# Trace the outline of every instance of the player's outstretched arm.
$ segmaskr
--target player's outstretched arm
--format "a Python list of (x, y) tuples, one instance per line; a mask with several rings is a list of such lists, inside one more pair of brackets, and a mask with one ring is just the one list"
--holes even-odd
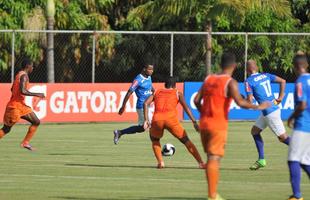
[(196, 95), (194, 99), (194, 103), (199, 112), (201, 112), (201, 108), (202, 94), (202, 87), (201, 87)]
[(287, 122), (288, 126), (291, 128), (293, 128), (294, 124), (294, 122), (295, 118), (299, 116), (306, 108), (307, 107), (307, 103), (304, 101), (302, 101), (298, 103), (295, 107), (294, 111), (289, 118)]
[(179, 101), (182, 106), (184, 110), (187, 114), (191, 120), (196, 131), (199, 132), (199, 126), (191, 111), (186, 103), (186, 102), (182, 93), (180, 92), (178, 92), (179, 97)]
[(27, 80), (28, 82), (28, 77), (26, 75), (22, 75), (20, 78), (20, 83), (19, 88), (22, 95), (29, 96), (35, 96), (41, 98), (45, 98), (45, 97), (44, 93), (34, 93), (27, 90), (26, 85)]
[(262, 110), (267, 108), (271, 106), (270, 102), (264, 102), (258, 105), (255, 105), (251, 103), (243, 98), (242, 97), (239, 92), (238, 85), (237, 81), (233, 79), (229, 82), (228, 87), (228, 97), (229, 95), (232, 99), (233, 98), (237, 105), (243, 108), (248, 109)]
[(122, 115), (125, 109), (126, 104), (130, 97), (133, 92), (134, 91), (132, 91), (129, 89), (126, 94), (122, 103), (122, 105), (119, 110), (118, 114), (121, 115)]
[(280, 90), (279, 97), (276, 99), (275, 99), (279, 105), (280, 102), (281, 104), (281, 102), (284, 97), (285, 93), (284, 94), (286, 85), (286, 80), (281, 78), (277, 76), (276, 76), (275, 80), (273, 82), (279, 83), (280, 85)]
[(143, 105), (144, 117), (144, 129), (146, 129), (150, 127), (150, 122), (148, 117), (149, 109), (150, 104), (153, 102), (154, 96), (155, 95), (150, 95), (145, 101)]

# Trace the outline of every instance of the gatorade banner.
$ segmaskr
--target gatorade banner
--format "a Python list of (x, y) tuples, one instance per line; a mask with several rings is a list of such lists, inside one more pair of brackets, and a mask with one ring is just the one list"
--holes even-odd
[[(136, 122), (138, 118), (136, 112), (136, 102), (137, 98), (134, 93), (127, 103), (125, 111), (122, 116), (117, 113), (119, 109), (130, 85), (130, 83), (103, 83), (87, 84), (77, 83), (75, 84), (31, 84), (29, 90), (32, 92), (38, 92), (45, 93), (46, 97), (45, 99), (39, 99), (35, 97), (27, 96), (25, 100), (26, 105), (31, 106), (39, 119), (43, 122), (118, 122), (127, 121)], [(0, 122), (2, 123), (6, 105), (10, 98), (11, 94), (11, 84), (0, 84), (1, 97), (0, 100)], [(179, 118), (183, 120), (183, 111), (180, 104), (178, 108), (179, 114)], [(153, 85), (155, 89), (164, 87), (163, 83), (154, 83)], [(183, 92), (183, 83), (178, 83), (177, 87), (179, 91)]]

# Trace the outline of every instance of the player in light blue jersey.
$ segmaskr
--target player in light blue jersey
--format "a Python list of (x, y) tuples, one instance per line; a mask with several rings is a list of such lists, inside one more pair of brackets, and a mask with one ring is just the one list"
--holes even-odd
[(295, 84), (296, 87), (294, 97), (295, 103), (295, 107), (294, 111), (288, 120), (288, 126), (293, 128), (293, 132), (290, 143), (289, 148), (288, 159), (288, 163), (290, 174), (290, 179), (293, 195), (288, 200), (303, 200), (302, 195), (300, 190), (301, 172), (301, 168), (305, 170), (310, 180), (310, 75), (307, 71), (308, 65), (307, 57), (303, 54), (298, 54), (293, 58), (294, 70), (296, 74), (297, 74), (298, 78)]
[[(262, 111), (261, 115), (256, 121), (251, 130), (251, 133), (255, 142), (258, 153), (258, 160), (249, 168), (253, 171), (266, 166), (266, 161), (264, 155), (264, 144), (263, 140), (261, 136), (261, 132), (268, 126), (278, 138), (282, 142), (288, 145), (290, 140), (287, 134), (283, 123), (281, 119), (281, 113), (280, 109), (278, 105), (282, 100), (284, 96), (286, 81), (283, 79), (275, 75), (267, 73), (259, 73), (257, 65), (254, 60), (249, 60), (247, 63), (247, 72), (249, 75), (245, 82), (247, 98), (251, 103), (253, 101), (253, 97), (259, 103), (266, 101), (272, 102), (272, 106)], [(271, 86), (271, 82), (280, 83), (280, 90), (279, 97), (275, 99)]]
[(137, 75), (127, 93), (124, 99), (121, 107), (118, 114), (122, 115), (125, 109), (126, 104), (133, 92), (135, 92), (137, 99), (136, 108), (138, 116), (138, 125), (132, 126), (122, 130), (114, 130), (114, 143), (117, 144), (121, 136), (127, 134), (133, 134), (138, 133), (146, 131), (145, 130), (143, 126), (144, 122), (144, 117), (143, 106), (144, 102), (154, 91), (154, 89), (152, 85), (152, 81), (151, 76), (153, 73), (154, 68), (153, 65), (145, 65), (141, 73)]

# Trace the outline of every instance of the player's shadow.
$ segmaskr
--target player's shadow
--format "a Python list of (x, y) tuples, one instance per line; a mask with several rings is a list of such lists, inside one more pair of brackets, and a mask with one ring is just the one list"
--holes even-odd
[[(152, 165), (152, 166), (134, 165), (130, 165), (122, 164), (124, 165), (116, 164), (110, 164), (112, 165), (106, 164), (82, 164), (72, 163), (68, 163), (64, 165), (68, 166), (85, 167), (90, 167), (107, 168), (139, 168), (143, 169), (147, 168), (152, 169), (156, 168), (156, 167)], [(167, 166), (164, 168), (171, 169), (189, 169), (191, 170), (196, 169), (200, 169), (197, 167), (190, 167), (176, 166)]]
[[(188, 197), (151, 197), (147, 198), (130, 198), (130, 200), (206, 200), (206, 198)], [(128, 198), (96, 198), (82, 197), (64, 196), (58, 196), (54, 197), (49, 197), (52, 198), (67, 200), (128, 200)], [(231, 198), (230, 200), (232, 200)]]

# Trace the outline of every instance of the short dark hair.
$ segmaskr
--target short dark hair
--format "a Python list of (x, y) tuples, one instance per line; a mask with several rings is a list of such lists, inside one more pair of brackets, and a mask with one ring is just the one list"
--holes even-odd
[(293, 63), (295, 66), (301, 64), (299, 63), (304, 63), (308, 64), (307, 56), (304, 54), (296, 54), (293, 59)]
[(228, 67), (231, 66), (231, 65), (236, 63), (236, 59), (235, 54), (229, 52), (225, 52), (225, 54), (224, 52), (221, 58), (221, 66), (223, 69)]
[(21, 68), (24, 69), (29, 65), (33, 64), (33, 61), (29, 58), (24, 58), (21, 64)]
[(142, 67), (146, 69), (147, 68), (150, 66), (155, 66), (152, 64), (146, 64)]
[(168, 77), (167, 79), (166, 77), (165, 84), (165, 88), (172, 88), (176, 87), (176, 79), (173, 77)]

